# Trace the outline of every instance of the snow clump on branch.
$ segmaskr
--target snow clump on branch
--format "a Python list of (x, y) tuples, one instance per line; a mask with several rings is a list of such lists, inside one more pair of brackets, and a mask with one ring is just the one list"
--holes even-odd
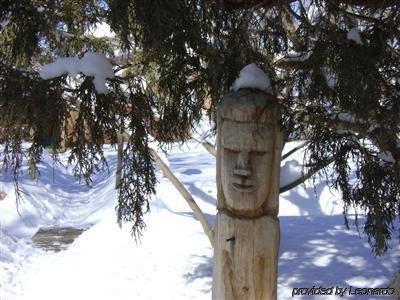
[(87, 52), (82, 59), (75, 57), (68, 57), (58, 58), (55, 62), (44, 65), (39, 74), (41, 78), (46, 80), (60, 76), (64, 74), (68, 74), (75, 77), (78, 73), (82, 73), (87, 76), (94, 76), (93, 83), (98, 94), (107, 94), (106, 82), (106, 78), (114, 79), (114, 74), (111, 63), (108, 60), (102, 53)]
[(348, 40), (352, 40), (356, 43), (360, 45), (363, 45), (360, 35), (357, 29), (358, 28), (353, 28), (349, 30), (347, 34), (347, 38)]
[(241, 70), (238, 78), (234, 82), (230, 89), (235, 92), (242, 88), (249, 88), (258, 89), (262, 91), (269, 91), (271, 88), (270, 80), (267, 74), (262, 70), (254, 63), (253, 63), (246, 66)]
[(303, 167), (298, 161), (294, 160), (292, 160), (285, 162), (285, 164), (281, 167), (280, 172), (280, 187), (285, 187), (285, 186), (290, 184), (299, 179), (303, 176)]

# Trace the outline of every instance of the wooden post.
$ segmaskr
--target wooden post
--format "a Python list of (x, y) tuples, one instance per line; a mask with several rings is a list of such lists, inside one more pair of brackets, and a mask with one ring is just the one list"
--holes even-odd
[(280, 235), (280, 228), (277, 216), (279, 208), (279, 193), (280, 161), (283, 144), (283, 136), (280, 125), (280, 112), (279, 105), (273, 97), (260, 91), (241, 89), (236, 93), (232, 93), (225, 97), (218, 111), (217, 162), (217, 185), (218, 209), (215, 239), (213, 282), (213, 299), (218, 300), (246, 300), (277, 299), (277, 269)]

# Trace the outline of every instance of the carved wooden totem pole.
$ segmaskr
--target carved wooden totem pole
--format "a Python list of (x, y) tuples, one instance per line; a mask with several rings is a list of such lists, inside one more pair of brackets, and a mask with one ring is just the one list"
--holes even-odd
[(280, 163), (283, 144), (283, 138), (280, 123), (280, 114), (279, 105), (273, 97), (260, 91), (242, 89), (237, 92), (227, 95), (218, 110), (217, 160), (217, 172), (218, 210), (215, 237), (214, 267), (213, 282), (213, 299), (217, 300), (270, 299), (277, 299), (277, 267), (280, 237), (280, 225), (277, 217), (279, 206), (279, 191)]

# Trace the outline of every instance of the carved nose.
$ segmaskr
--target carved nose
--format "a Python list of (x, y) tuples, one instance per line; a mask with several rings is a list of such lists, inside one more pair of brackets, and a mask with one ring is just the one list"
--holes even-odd
[(247, 177), (252, 175), (252, 170), (250, 165), (249, 164), (249, 159), (248, 152), (240, 152), (238, 155), (237, 164), (233, 171), (234, 175), (242, 176)]

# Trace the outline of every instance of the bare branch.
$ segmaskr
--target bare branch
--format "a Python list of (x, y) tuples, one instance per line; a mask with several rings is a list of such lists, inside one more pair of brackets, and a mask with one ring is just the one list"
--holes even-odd
[(212, 246), (214, 247), (214, 233), (210, 225), (207, 221), (203, 213), (191, 195), (184, 186), (168, 167), (162, 160), (159, 156), (154, 149), (151, 149), (151, 155), (154, 160), (160, 167), (164, 174), (170, 181), (183, 197), (186, 201), (194, 213), (196, 217), (200, 222), (203, 228), (203, 230), (206, 234)]
[(282, 155), (281, 160), (285, 160), (286, 159), (291, 155), (304, 147), (309, 143), (307, 142), (308, 141), (304, 142), (298, 146), (294, 148), (286, 153)]
[(216, 157), (216, 150), (215, 146), (210, 143), (206, 141), (202, 141), (204, 142), (201, 142), (202, 146), (213, 156)]
[(196, 141), (202, 145), (212, 156), (216, 157), (216, 150), (215, 146), (210, 143), (211, 142), (205, 141), (206, 140), (201, 141), (195, 138), (192, 138)]
[(280, 188), (280, 193), (283, 193), (294, 188), (313, 176), (315, 174), (327, 166), (335, 160), (333, 157), (331, 158), (326, 160), (323, 164), (312, 167), (308, 169), (306, 173), (303, 173), (303, 175), (295, 180), (284, 186)]

